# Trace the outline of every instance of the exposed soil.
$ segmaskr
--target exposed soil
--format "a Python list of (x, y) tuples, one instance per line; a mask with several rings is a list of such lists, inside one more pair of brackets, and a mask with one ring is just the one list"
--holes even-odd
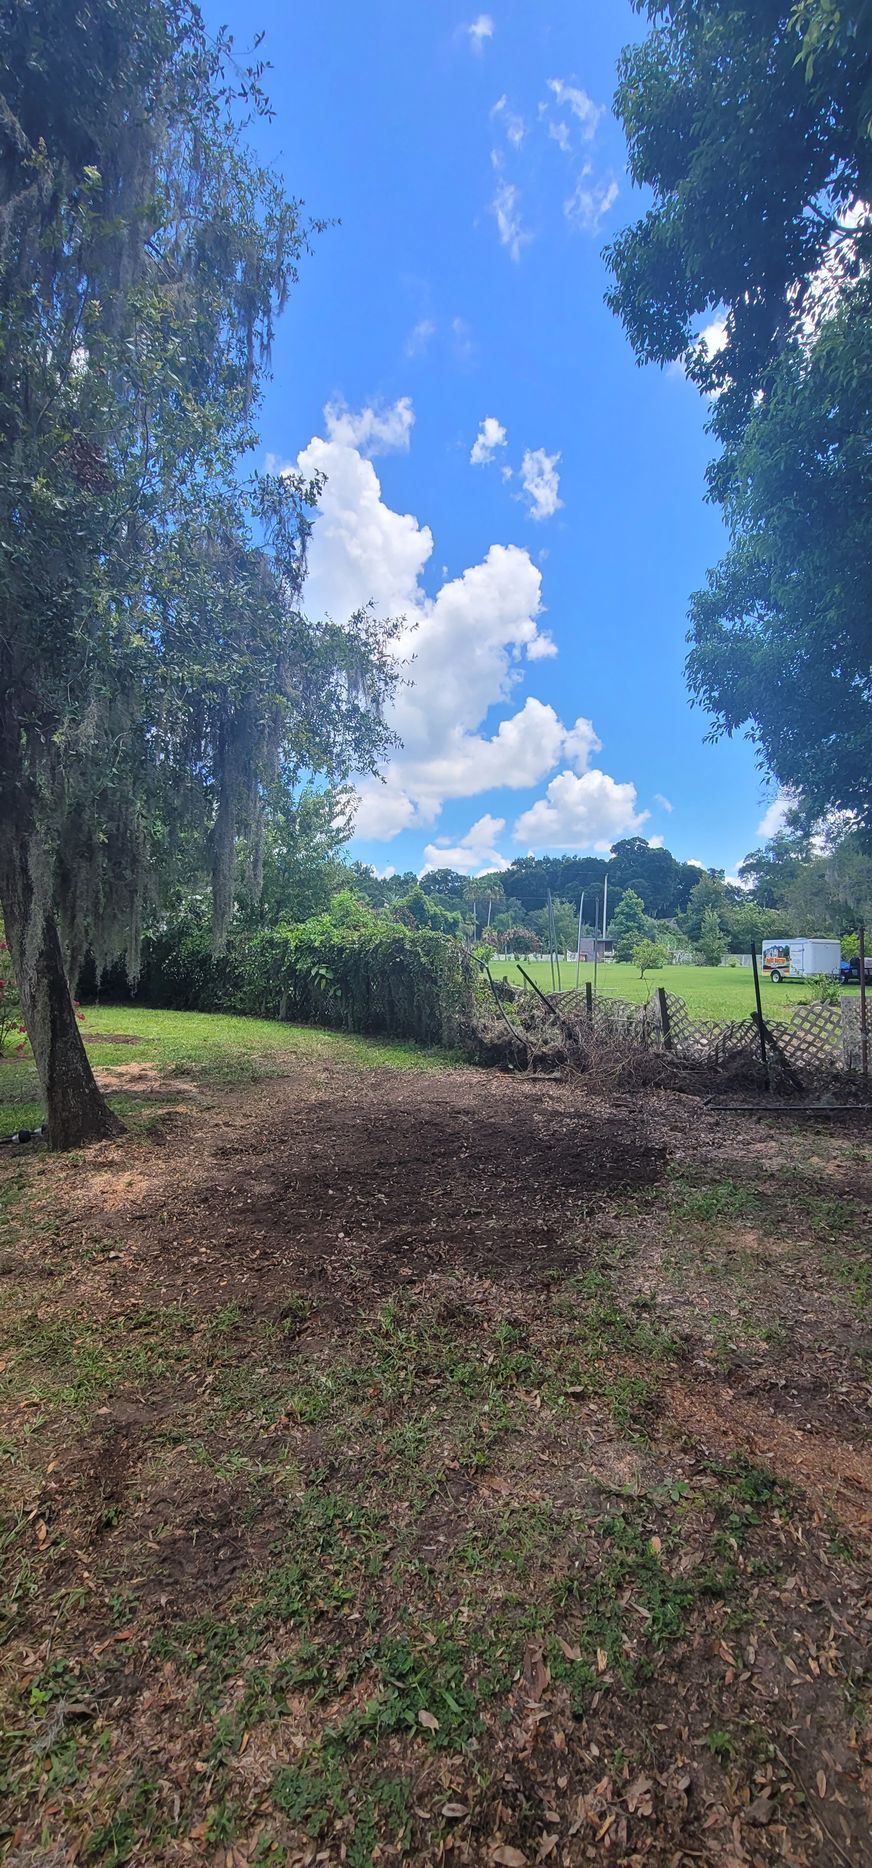
[[(13, 1217), (5, 1239), (8, 1346), (0, 1353), (7, 1480), (4, 1711), (7, 1731), (7, 1863), (279, 1864), (586, 1863), (821, 1868), (872, 1861), (869, 1550), (872, 1515), (867, 1298), (872, 1155), (867, 1138), (718, 1115), (684, 1094), (597, 1095), (585, 1085), (496, 1075), (290, 1063), (288, 1077), (196, 1098), (143, 1135), (63, 1158), (0, 1164)], [(170, 1103), (182, 1086), (133, 1063), (100, 1076)]]

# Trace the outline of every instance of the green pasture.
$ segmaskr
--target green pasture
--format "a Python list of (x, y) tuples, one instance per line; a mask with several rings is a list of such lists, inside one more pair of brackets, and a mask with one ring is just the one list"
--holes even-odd
[[(659, 985), (683, 999), (692, 1014), (714, 1018), (739, 1019), (755, 1010), (753, 975), (750, 967), (669, 966), (648, 972), (641, 980), (638, 967), (629, 964), (609, 963), (597, 967), (597, 994), (638, 1003), (646, 1001)], [(808, 981), (774, 985), (765, 977), (760, 981), (766, 1019), (789, 1017), (792, 1007), (813, 995)], [(521, 962), (526, 972), (546, 992), (552, 992), (551, 962), (540, 959)], [(490, 968), (493, 975), (523, 985), (516, 961), (493, 961)], [(576, 963), (561, 962), (560, 971), (562, 990), (576, 987)], [(580, 966), (579, 985), (593, 980), (593, 965)]]

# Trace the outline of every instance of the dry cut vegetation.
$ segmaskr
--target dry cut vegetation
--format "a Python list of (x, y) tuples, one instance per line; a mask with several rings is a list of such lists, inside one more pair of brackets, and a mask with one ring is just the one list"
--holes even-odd
[(597, 1095), (585, 1086), (457, 1069), (368, 1068), (329, 1043), (263, 1083), (147, 1087), (157, 1117), (135, 1137), (72, 1160), (22, 1159), (5, 1164), (3, 1278), (3, 1845), (8, 1864), (493, 1864), (856, 1864), (870, 1858), (869, 1546), (872, 1456), (865, 1436), (872, 1152), (865, 1134), (714, 1116), (689, 1094)]

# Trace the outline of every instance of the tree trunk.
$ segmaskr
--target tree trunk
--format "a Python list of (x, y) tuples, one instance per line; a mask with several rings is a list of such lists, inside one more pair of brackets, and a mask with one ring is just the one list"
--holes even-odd
[(43, 905), (32, 874), (31, 851), (36, 848), (33, 828), (12, 824), (0, 822), (0, 894), (11, 957), (20, 996), (23, 1020), (29, 1036), (47, 1112), (49, 1145), (54, 1149), (67, 1149), (123, 1133), (124, 1125), (109, 1107), (97, 1085), (82, 1040), (66, 976), (57, 925), (50, 905)]

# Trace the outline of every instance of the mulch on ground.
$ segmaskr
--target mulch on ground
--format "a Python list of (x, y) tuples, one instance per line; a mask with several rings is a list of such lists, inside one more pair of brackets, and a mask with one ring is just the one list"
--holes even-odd
[(872, 1162), (864, 1141), (714, 1115), (689, 1095), (599, 1095), (584, 1083), (524, 1080), (477, 1070), (356, 1069), (290, 1064), (288, 1077), (190, 1100), (147, 1133), (67, 1160), (17, 1161), (7, 1168), (3, 1438), (6, 1476), (3, 1699), (8, 1863), (302, 1864), (591, 1862), (833, 1865), (870, 1859), (870, 1454), (862, 1416), (869, 1397), (868, 1239)]

